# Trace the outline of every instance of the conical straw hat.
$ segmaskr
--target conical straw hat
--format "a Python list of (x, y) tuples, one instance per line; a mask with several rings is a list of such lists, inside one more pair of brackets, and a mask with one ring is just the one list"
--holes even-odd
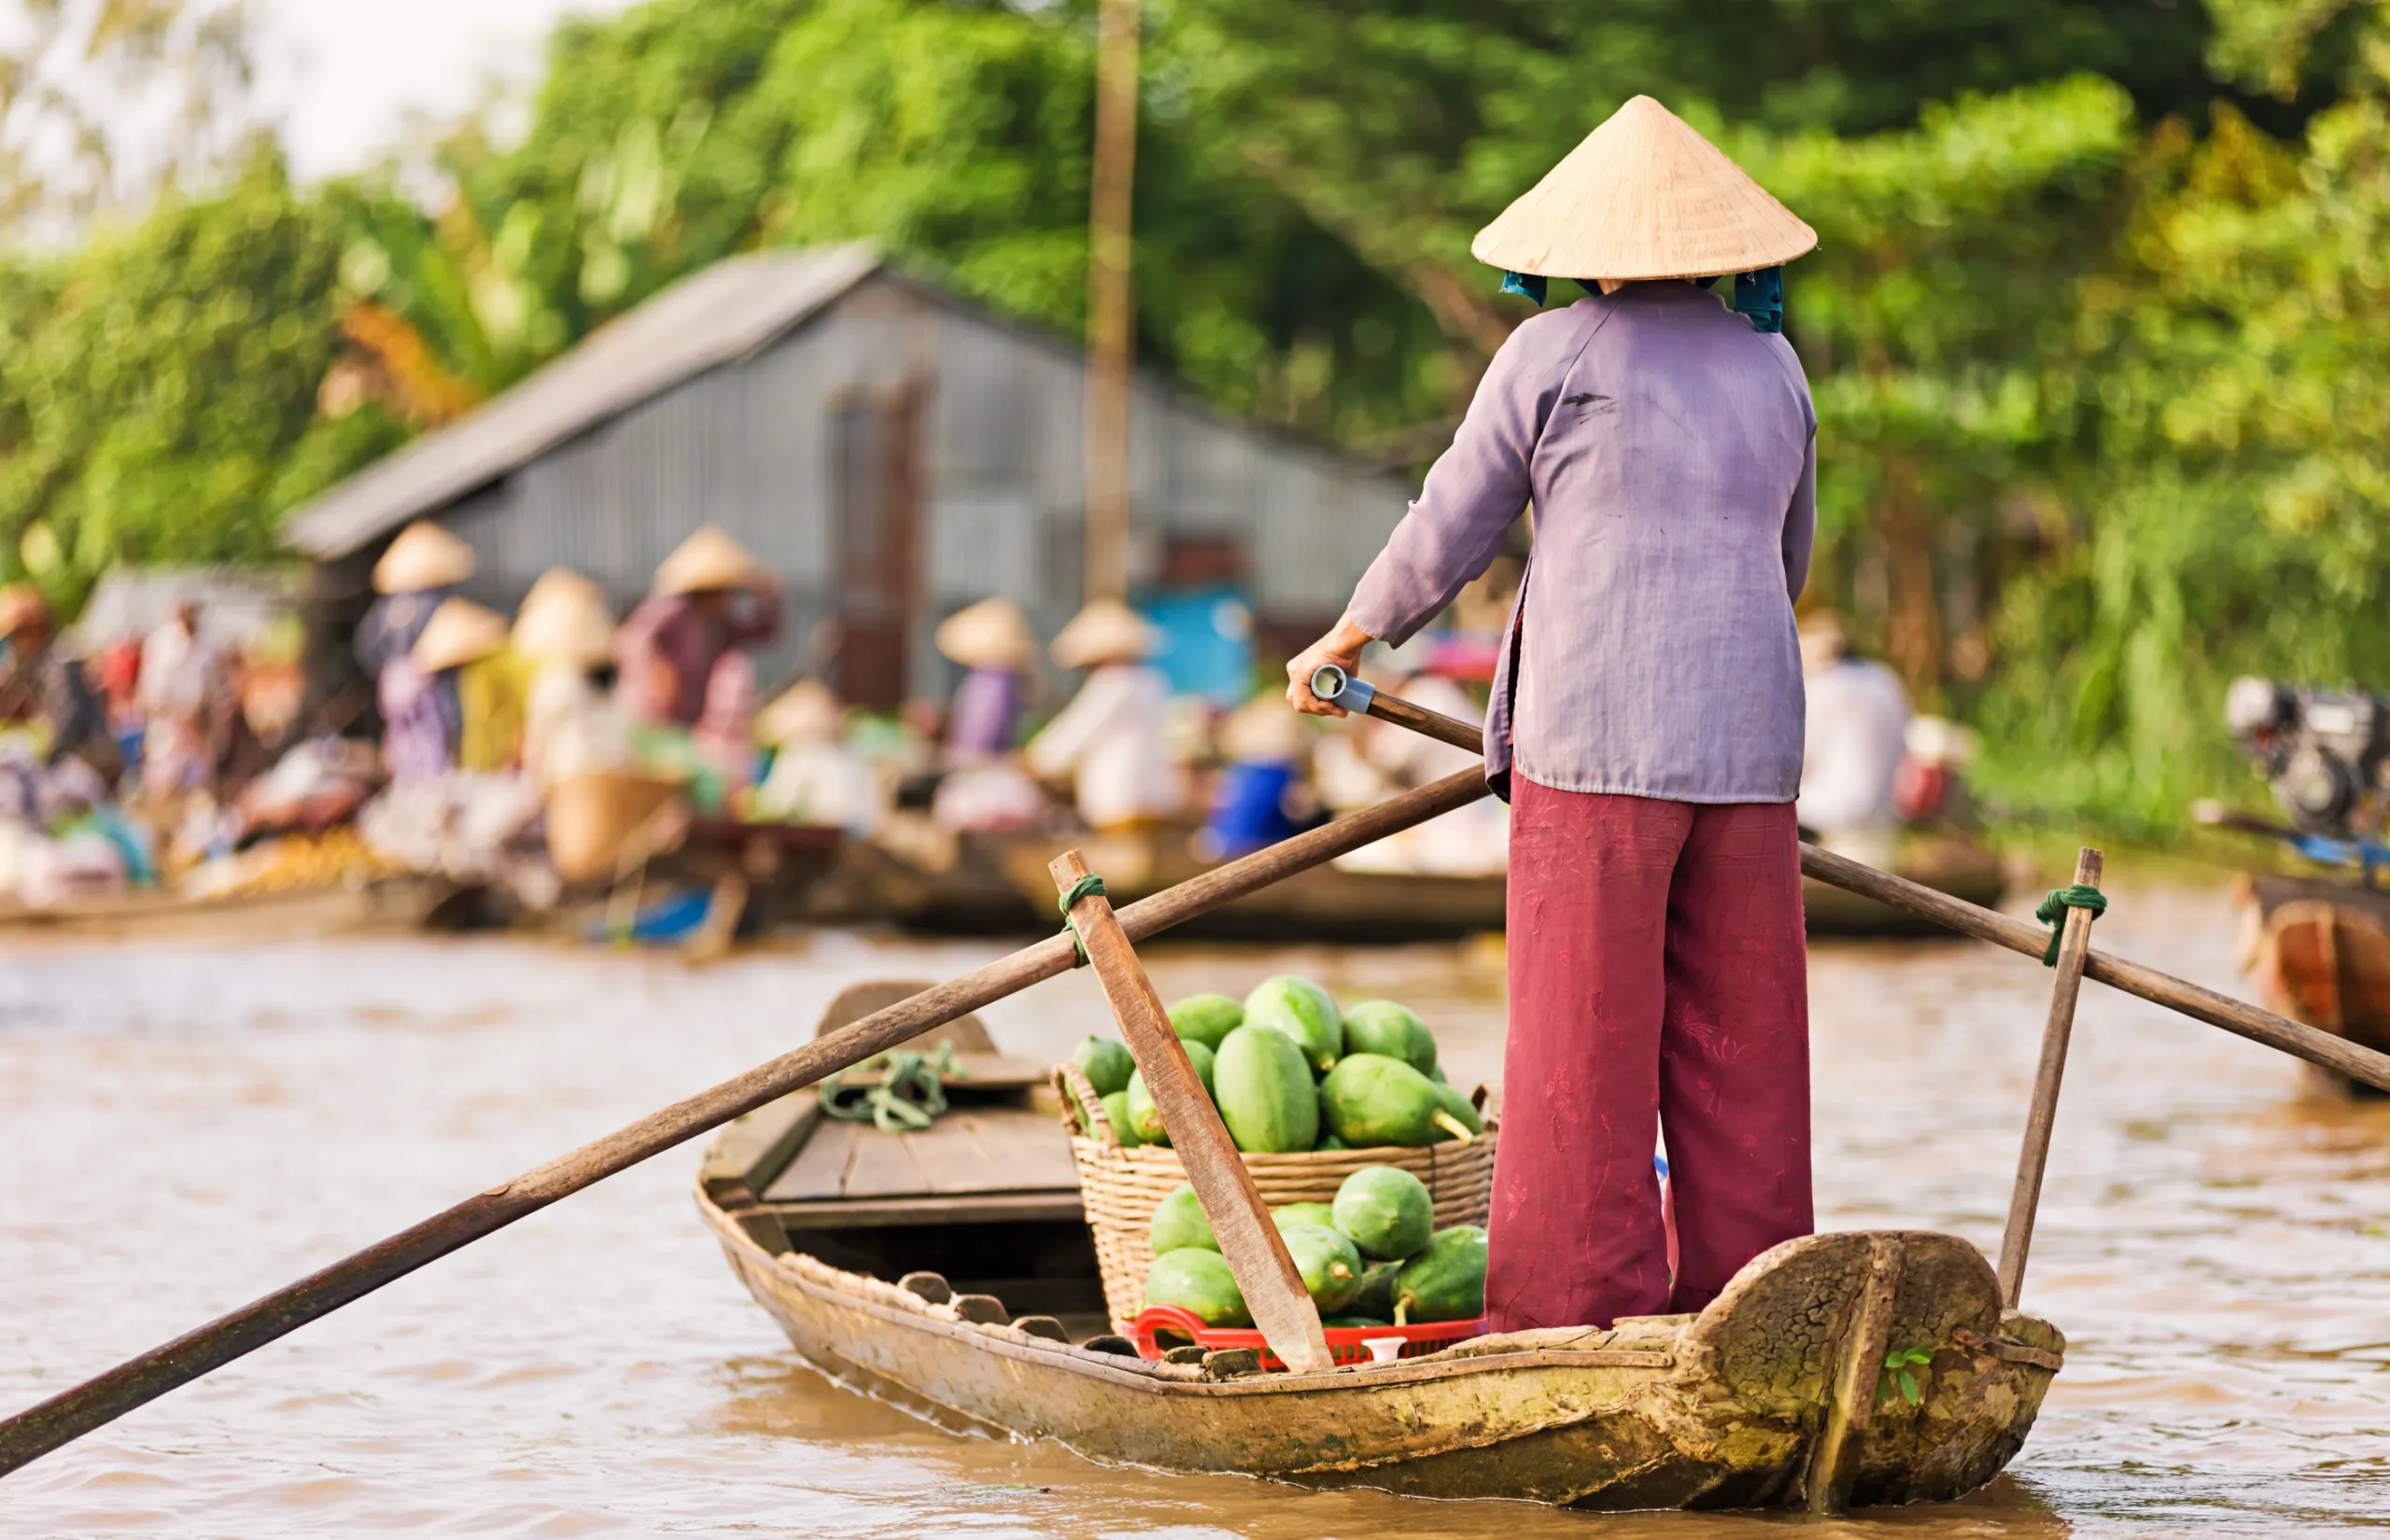
[(1480, 260), (1510, 272), (1568, 278), (1629, 280), (1699, 277), (1748, 272), (1786, 262), (1815, 248), (1816, 233), (1694, 129), (1649, 96), (1636, 96), (1584, 139), (1571, 153), (1477, 235), (1470, 249)]
[(441, 603), (409, 653), (416, 666), (429, 674), (457, 667), (493, 654), (506, 646), (508, 637), (506, 622), (495, 612), (471, 601), (452, 596)]
[(406, 526), (386, 550), (373, 567), (372, 576), (374, 591), (384, 595), (419, 592), (461, 582), (474, 572), (476, 561), (472, 548), (455, 535), (430, 521), (418, 520)]
[(1058, 665), (1075, 670), (1107, 663), (1140, 660), (1151, 655), (1160, 642), (1157, 629), (1118, 600), (1104, 597), (1090, 603), (1057, 635), (1049, 652)]
[(519, 608), (511, 638), (515, 651), (528, 658), (593, 666), (611, 657), (615, 630), (601, 590), (592, 580), (567, 568), (554, 567), (537, 580)]
[(751, 586), (765, 576), (759, 562), (738, 541), (715, 525), (700, 526), (666, 558), (656, 570), (654, 591), (664, 595), (679, 595)]
[(835, 742), (844, 735), (844, 711), (833, 691), (817, 679), (806, 679), (796, 682), (757, 714), (753, 734), (759, 742), (775, 748), (801, 742)]
[(953, 613), (938, 625), (935, 634), (935, 646), (941, 654), (967, 667), (1019, 670), (1026, 665), (1035, 652), (1035, 636), (1019, 608), (1006, 598), (990, 597)]

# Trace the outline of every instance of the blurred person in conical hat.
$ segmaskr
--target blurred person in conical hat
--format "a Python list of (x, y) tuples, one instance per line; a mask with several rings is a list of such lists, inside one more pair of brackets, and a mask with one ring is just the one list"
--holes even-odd
[[(1532, 504), (1534, 545), (1507, 630), (1484, 731), (1488, 780), (1511, 801), (1510, 880), (1513, 912), (1536, 917), (1511, 931), (1505, 1102), (1486, 1300), (1490, 1330), (1610, 1323), (1615, 1316), (1698, 1311), (1752, 1255), (1811, 1229), (1806, 964), (1794, 801), (1802, 780), (1804, 699), (1792, 606), (1806, 581), (1814, 531), (1815, 417), (1800, 362), (1782, 334), (1782, 266), (1815, 246), (1815, 232), (1659, 102), (1635, 97), (1475, 237), (1473, 252), (1539, 305), (1554, 280), (1574, 281), (1584, 297), (1523, 320), (1492, 359), (1455, 440), (1329, 633), (1289, 664), (1289, 697), (1300, 709), (1343, 714), (1312, 698), (1307, 680), (1322, 663), (1353, 668), (1369, 641), (1400, 644), (1429, 623), (1499, 552), (1505, 531)], [(1682, 1249), (1672, 1278), (1650, 1159), (1665, 1125)]]
[(1304, 720), (1274, 693), (1255, 697), (1228, 715), (1217, 735), (1217, 748), (1224, 765), (1213, 793), (1207, 819), (1196, 840), (1197, 852), (1209, 861), (1230, 860), (1284, 840), (1319, 822), (1325, 812), (1305, 778), (1304, 768), (1314, 737)]
[(39, 752), (50, 766), (70, 756), (90, 768), (104, 783), (113, 783), (123, 769), (123, 752), (108, 722), (105, 703), (80, 659), (68, 655), (58, 640), (53, 610), (38, 587), (21, 581), (0, 589), (0, 647), (6, 648), (6, 661), (0, 665), (0, 722), (30, 728), (39, 740)]
[(1076, 807), (1090, 826), (1100, 831), (1128, 829), (1172, 819), (1185, 811), (1187, 798), (1181, 774), (1169, 750), (1168, 681), (1147, 660), (1160, 646), (1159, 630), (1116, 598), (1093, 600), (1062, 629), (1048, 652), (1064, 668), (1087, 670), (1078, 693), (1026, 748), (1028, 768), (1047, 781), (1074, 777)]
[(1806, 693), (1805, 753), (1797, 803), (1798, 819), (1834, 851), (1881, 868), (1892, 863), (1900, 821), (1895, 797), (1910, 719), (1910, 705), (1898, 677), (1882, 663), (1854, 656), (1841, 618), (1830, 609), (1819, 609), (1802, 618), (1798, 634)]
[(629, 724), (612, 696), (615, 628), (598, 584), (565, 567), (553, 567), (537, 579), (516, 612), (510, 643), (528, 672), (521, 757), (524, 770), (543, 787), (583, 774), (620, 769), (632, 761)]
[(376, 679), (389, 660), (411, 650), (443, 600), (474, 573), (477, 559), (471, 546), (445, 528), (428, 520), (417, 520), (403, 528), (375, 563), (371, 579), (377, 596), (358, 626), (354, 638), (355, 652), (370, 677)]
[(708, 524), (693, 533), (659, 565), (651, 592), (625, 621), (616, 639), (622, 672), (620, 686), (630, 712), (643, 721), (694, 728), (702, 718), (716, 664), (727, 651), (766, 644), (778, 634), (781, 603), (777, 583), (752, 554), (724, 530)]
[(1028, 697), (1036, 647), (1035, 636), (1019, 608), (1003, 597), (990, 597), (958, 610), (939, 623), (934, 640), (939, 652), (966, 670), (954, 693), (946, 731), (946, 749), (949, 763), (967, 763), (1011, 751)]
[[(443, 759), (453, 754), (457, 721), (461, 713), (455, 679), (435, 679), (430, 686), (444, 697), (435, 707), (415, 699), (421, 679), (408, 656), (443, 602), (474, 572), (477, 563), (472, 548), (443, 526), (420, 518), (405, 526), (378, 558), (371, 573), (375, 597), (353, 634), (352, 648), (379, 701), (385, 694), (403, 703), (414, 718), (398, 747), (398, 760), (418, 768), (434, 739), (430, 731), (434, 717), (443, 724)], [(386, 747), (393, 721), (384, 707)]]
[(865, 760), (846, 745), (846, 711), (833, 692), (818, 679), (801, 679), (759, 712), (754, 722), (755, 740), (773, 751), (769, 769), (748, 800), (749, 816), (777, 821), (837, 825), (853, 837), (867, 837), (878, 825), (882, 810), (880, 785)]
[(506, 768), (513, 763), (521, 731), (522, 695), (519, 666), (508, 648), (508, 626), (499, 615), (471, 601), (452, 595), (441, 603), (407, 653), (384, 666), (379, 693), (386, 727), (384, 754), (393, 782), (429, 779), (456, 769), (485, 771)]
[(1010, 600), (991, 596), (955, 612), (939, 624), (934, 638), (940, 652), (967, 669), (953, 696), (945, 736), (947, 771), (938, 780), (931, 804), (932, 819), (946, 828), (963, 832), (1006, 833), (1037, 826), (1046, 817), (1047, 799), (1011, 754), (1033, 687), (1036, 639), (1025, 617)]

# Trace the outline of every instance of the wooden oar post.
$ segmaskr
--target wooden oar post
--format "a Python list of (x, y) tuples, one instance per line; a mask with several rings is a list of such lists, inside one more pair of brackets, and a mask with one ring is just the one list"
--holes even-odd
[[(2080, 986), (2089, 953), (2089, 938), (2095, 912), (2088, 907), (2067, 907), (2060, 937), (2051, 998), (1997, 1272), (2004, 1306), (2017, 1309), (2032, 1239)], [(2073, 881), (2076, 888), (2096, 888), (2102, 872), (2102, 853), (2088, 847), (2080, 849)]]
[(1065, 899), (1077, 894), (1067, 912), (1102, 988), (1253, 1319), (1273, 1352), (1295, 1372), (1329, 1370), (1335, 1365), (1314, 1305), (1258, 1188), (1168, 1018), (1165, 1010), (1102, 889), (1086, 882), (1091, 874), (1080, 851), (1071, 849), (1048, 867)]

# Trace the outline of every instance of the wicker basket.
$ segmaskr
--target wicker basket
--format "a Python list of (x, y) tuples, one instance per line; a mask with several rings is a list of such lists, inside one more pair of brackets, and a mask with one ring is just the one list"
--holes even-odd
[[(1143, 1308), (1146, 1278), (1153, 1258), (1147, 1233), (1159, 1201), (1188, 1178), (1178, 1154), (1166, 1146), (1121, 1147), (1090, 1085), (1075, 1064), (1059, 1065), (1054, 1074), (1079, 1177), (1083, 1207), (1098, 1256), (1107, 1306), (1117, 1329), (1127, 1335)], [(1279, 1154), (1248, 1153), (1242, 1156), (1264, 1202), (1273, 1208), (1300, 1201), (1331, 1202), (1345, 1178), (1365, 1166), (1392, 1166), (1412, 1171), (1427, 1185), (1434, 1203), (1434, 1225), (1485, 1225), (1489, 1213), (1497, 1129), (1497, 1119), (1487, 1117), (1484, 1133), (1466, 1143)]]

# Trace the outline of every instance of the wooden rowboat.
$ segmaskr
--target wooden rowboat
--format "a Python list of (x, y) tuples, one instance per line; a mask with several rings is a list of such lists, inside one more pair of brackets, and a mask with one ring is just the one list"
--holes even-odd
[[(1792, 1239), (1755, 1260), (1700, 1315), (1624, 1319), (1606, 1330), (1570, 1328), (1479, 1337), (1427, 1356), (1311, 1374), (1260, 1374), (1251, 1352), (1181, 1351), (1149, 1363), (1112, 1329), (1076, 1192), (1058, 1189), (1052, 1164), (1031, 1157), (1012, 1183), (988, 1172), (976, 1192), (939, 1191), (939, 1163), (909, 1153), (813, 1161), (815, 1169), (911, 1167), (920, 1189), (831, 1194), (784, 1180), (820, 1136), (806, 1092), (731, 1123), (709, 1149), (696, 1197), (737, 1275), (805, 1358), (829, 1375), (898, 1402), (1013, 1435), (1053, 1439), (1091, 1459), (1181, 1471), (1243, 1473), (1314, 1487), (1365, 1487), (1426, 1497), (1524, 1499), (1592, 1509), (1792, 1506), (1830, 1487), (1843, 1503), (1882, 1504), (1954, 1499), (1996, 1476), (2024, 1441), (2064, 1350), (2050, 1324), (2003, 1309), (1990, 1267), (1962, 1239), (1924, 1232), (1842, 1233)], [(1913, 1403), (1880, 1373), (1887, 1354), (1923, 1350)]]
[[(2242, 916), (2239, 962), (2270, 1010), (2370, 1048), (2390, 1052), (2390, 893), (2316, 877), (2243, 875), (2235, 882), (2234, 896)], [(2377, 1094), (2336, 1072), (2310, 1065), (2308, 1072), (2316, 1087), (2337, 1095)]]

